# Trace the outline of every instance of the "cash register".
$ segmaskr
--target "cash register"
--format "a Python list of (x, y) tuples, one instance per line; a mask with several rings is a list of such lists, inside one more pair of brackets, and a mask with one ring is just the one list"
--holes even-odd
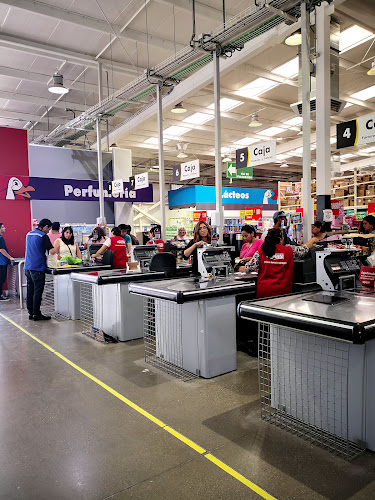
[(222, 246), (214, 246), (206, 245), (197, 249), (198, 261), (198, 271), (203, 278), (216, 277), (227, 277), (234, 273), (231, 257), (229, 252), (234, 249), (232, 247)]
[(136, 245), (131, 247), (131, 262), (140, 262), (140, 268), (142, 272), (148, 271), (150, 263), (152, 257), (158, 253), (158, 249), (156, 245)]
[(357, 257), (358, 249), (343, 248), (341, 249), (327, 247), (327, 248), (316, 252), (316, 266), (317, 284), (321, 286), (324, 291), (338, 291), (351, 289), (354, 290), (360, 285), (359, 279), (359, 275), (361, 267), (361, 263)]

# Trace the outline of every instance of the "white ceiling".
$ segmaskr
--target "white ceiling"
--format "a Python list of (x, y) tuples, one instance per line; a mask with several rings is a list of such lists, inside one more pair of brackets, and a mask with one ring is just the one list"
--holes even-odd
[[(128, 84), (144, 71), (167, 59), (189, 43), (192, 32), (191, 0), (47, 0), (43, 2), (28, 0), (0, 1), (0, 125), (28, 129), (30, 140), (52, 130), (98, 102), (97, 77), (97, 60), (103, 63), (104, 96)], [(221, 76), (221, 96), (240, 100), (243, 104), (222, 115), (222, 146), (232, 148), (235, 142), (247, 137), (260, 138), (257, 133), (274, 126), (286, 129), (273, 137), (278, 138), (278, 149), (286, 154), (303, 145), (298, 126), (291, 127), (283, 123), (295, 116), (288, 106), (297, 101), (297, 78), (289, 79), (250, 101), (235, 94), (240, 87), (261, 77), (276, 78), (267, 73), (297, 56), (297, 49), (280, 42), (274, 46), (265, 46), (253, 56), (249, 50), (249, 57)], [(212, 119), (201, 125), (179, 123), (196, 112), (213, 113), (206, 107), (213, 102), (213, 89), (211, 83), (196, 91), (191, 87), (182, 100), (188, 112), (182, 115), (171, 114), (171, 107), (164, 109), (164, 128), (174, 125), (190, 126), (190, 131), (181, 136), (181, 141), (188, 144), (189, 159), (200, 158), (206, 183), (211, 183), (213, 174), (214, 127)], [(352, 94), (375, 84), (375, 78), (365, 75), (375, 55), (375, 43), (370, 39), (341, 54), (340, 81), (340, 95), (344, 100)], [(157, 136), (156, 116), (152, 113), (149, 118), (136, 126), (123, 127), (116, 141), (118, 145), (132, 149), (134, 165), (147, 168), (158, 163), (156, 148), (145, 147), (144, 140)], [(371, 0), (348, 0), (338, 3), (335, 15), (339, 19), (342, 31), (356, 24), (375, 33), (375, 2)], [(222, 2), (217, 0), (202, 0), (197, 2), (196, 33), (206, 33), (223, 23)], [(302, 171), (302, 155), (294, 154), (287, 160), (289, 168), (280, 169), (278, 164), (273, 165), (271, 176), (269, 167), (255, 171), (259, 186), (276, 178), (299, 179)], [(375, 92), (373, 97), (346, 108), (339, 117), (332, 117), (332, 128), (338, 121), (351, 119), (375, 111)], [(48, 90), (48, 84), (57, 67), (64, 76), (64, 83), (71, 91), (58, 101)], [(227, 18), (239, 14), (254, 2), (247, 0), (225, 0)], [(166, 174), (177, 161), (176, 136), (165, 144)], [(132, 106), (109, 120), (110, 132), (138, 110), (140, 106)], [(346, 163), (372, 163), (371, 153), (342, 160), (342, 164)], [(249, 128), (250, 114), (257, 111), (263, 126), (258, 129)], [(95, 135), (93, 131), (87, 135), (89, 143), (95, 142)], [(88, 145), (87, 139), (81, 138), (77, 143)], [(144, 99), (145, 105), (155, 97)], [(316, 124), (312, 121), (312, 132)]]

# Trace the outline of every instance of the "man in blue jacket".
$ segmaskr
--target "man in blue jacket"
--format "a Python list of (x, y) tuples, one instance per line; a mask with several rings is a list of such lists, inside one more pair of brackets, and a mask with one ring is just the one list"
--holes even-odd
[(25, 264), (24, 268), (27, 281), (27, 296), (26, 301), (29, 314), (29, 319), (34, 321), (51, 319), (51, 316), (46, 316), (41, 313), (40, 309), (45, 282), (46, 256), (46, 252), (53, 256), (56, 252), (47, 234), (52, 226), (52, 222), (48, 219), (42, 219), (39, 223), (37, 228), (26, 234), (26, 249)]
[(0, 222), (0, 301), (6, 301), (10, 298), (2, 296), (2, 288), (7, 276), (7, 267), (10, 261), (15, 259), (8, 253), (8, 251), (3, 235), (5, 232), (5, 228), (4, 224)]

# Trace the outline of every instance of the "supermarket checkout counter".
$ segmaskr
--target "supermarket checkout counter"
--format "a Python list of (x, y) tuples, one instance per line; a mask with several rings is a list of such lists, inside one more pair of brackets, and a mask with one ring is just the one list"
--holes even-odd
[(259, 371), (262, 418), (305, 436), (314, 431), (315, 441), (337, 453), (349, 455), (355, 446), (375, 451), (375, 428), (373, 424), (375, 416), (375, 332), (375, 292), (364, 294), (349, 292), (320, 291), (312, 293), (290, 295), (241, 303), (237, 311), (241, 318), (259, 321)]
[(73, 272), (75, 274), (109, 270), (111, 269), (111, 265), (98, 265), (90, 263), (86, 265), (68, 267), (46, 268), (46, 274), (50, 276), (50, 280), (53, 281), (54, 312), (72, 320), (80, 320), (80, 290), (76, 283), (71, 278)]
[[(140, 270), (143, 272), (148, 271), (150, 266), (150, 262), (153, 256), (159, 254), (158, 249), (156, 245), (137, 245), (131, 247), (131, 262), (140, 262)], [(181, 262), (176, 261), (176, 276), (182, 277), (187, 276), (191, 273), (192, 265), (185, 261)]]
[(244, 300), (255, 296), (255, 281), (253, 277), (242, 278), (234, 276), (231, 266), (226, 267), (228, 247), (207, 247), (198, 250), (198, 268), (203, 276), (197, 278), (175, 279), (144, 283), (131, 283), (128, 288), (131, 293), (141, 295), (147, 298), (147, 307), (144, 312), (145, 326), (145, 340), (146, 360), (169, 373), (175, 373), (176, 369), (205, 378), (210, 378), (236, 369), (236, 296), (240, 296)]

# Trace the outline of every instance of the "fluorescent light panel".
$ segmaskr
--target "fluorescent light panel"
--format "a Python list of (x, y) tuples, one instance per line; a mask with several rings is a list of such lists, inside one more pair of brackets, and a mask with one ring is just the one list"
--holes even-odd
[(341, 155), (340, 158), (341, 159), (348, 159), (356, 156), (357, 155), (350, 153), (346, 153), (348, 154)]
[(374, 34), (369, 31), (362, 28), (356, 25), (355, 25), (345, 30), (340, 33), (339, 41), (339, 45), (340, 53), (343, 53), (371, 39), (375, 36)]
[[(142, 143), (147, 144), (158, 145), (159, 141), (158, 142), (158, 138), (154, 137), (151, 137), (147, 139)], [(163, 139), (163, 144), (169, 142), (169, 139)]]
[(276, 160), (278, 160), (282, 161), (288, 158), (290, 158), (290, 155), (284, 154), (279, 154), (277, 155), (276, 156)]
[(287, 131), (286, 129), (278, 127), (270, 127), (258, 133), (260, 135), (268, 137), (271, 137), (276, 135)]
[(171, 126), (164, 130), (164, 134), (172, 136), (179, 136), (184, 134), (193, 129), (185, 127), (177, 126)]
[(355, 98), (361, 100), (366, 100), (375, 97), (375, 85), (372, 86), (355, 93), (350, 95), (350, 97)]
[(259, 78), (239, 88), (236, 92), (236, 94), (244, 96), (249, 98), (257, 96), (262, 94), (279, 85), (278, 83), (265, 78)]
[(358, 152), (363, 153), (370, 153), (375, 152), (375, 146), (373, 146), (363, 149), (362, 149)]
[(295, 117), (293, 118), (283, 122), (285, 124), (291, 126), (298, 126), (302, 125), (303, 121), (304, 120), (300, 117)]
[[(220, 108), (221, 112), (225, 112), (235, 108), (236, 107), (242, 104), (243, 104), (243, 102), (238, 100), (227, 98), (224, 98), (220, 99)], [(214, 103), (210, 104), (212, 105), (207, 106), (208, 109), (214, 109)]]
[(289, 61), (277, 67), (273, 70), (271, 72), (280, 76), (288, 78), (293, 78), (297, 76), (299, 72), (299, 60), (298, 56)]
[(335, 144), (336, 142), (336, 137), (331, 137), (330, 140), (330, 144)]
[(214, 117), (213, 115), (209, 115), (205, 113), (197, 112), (188, 117), (183, 120), (182, 121), (186, 123), (197, 124), (203, 124), (213, 119)]
[(235, 146), (243, 146), (245, 147), (249, 145), (254, 143), (259, 142), (259, 139), (252, 138), (248, 137), (241, 139), (235, 142), (234, 145)]

